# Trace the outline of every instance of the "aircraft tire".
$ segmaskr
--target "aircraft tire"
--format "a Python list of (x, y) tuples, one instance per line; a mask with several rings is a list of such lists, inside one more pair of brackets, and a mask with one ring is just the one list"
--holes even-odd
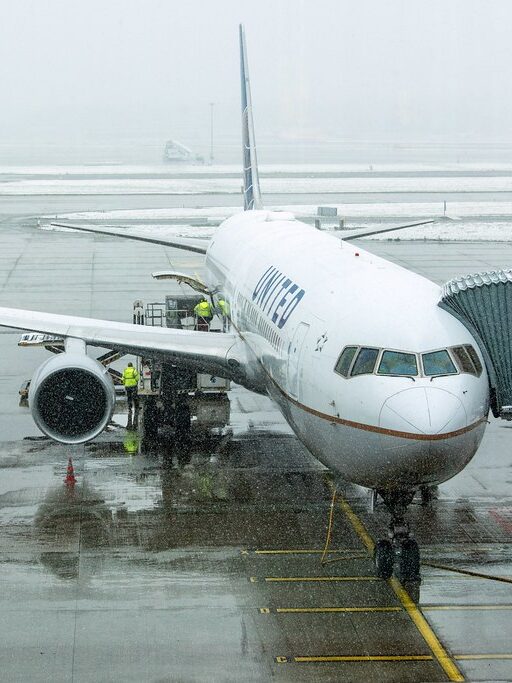
[(379, 540), (376, 544), (374, 550), (374, 561), (377, 577), (383, 579), (387, 579), (391, 577), (393, 571), (394, 559), (393, 547), (389, 540)]
[(186, 441), (190, 439), (191, 425), (191, 414), (189, 406), (185, 404), (181, 404), (176, 407), (175, 418), (175, 437), (177, 442)]
[(176, 421), (176, 427), (182, 431), (186, 431), (190, 430), (191, 422), (191, 417), (189, 407), (185, 405), (183, 406), (179, 406), (176, 412), (175, 423)]
[(158, 438), (158, 431), (159, 415), (156, 403), (152, 398), (147, 398), (143, 406), (143, 439), (148, 442), (155, 442)]
[(420, 553), (417, 541), (411, 538), (409, 538), (404, 540), (401, 544), (399, 553), (397, 553), (397, 577), (401, 580), (412, 581), (416, 581), (420, 579)]

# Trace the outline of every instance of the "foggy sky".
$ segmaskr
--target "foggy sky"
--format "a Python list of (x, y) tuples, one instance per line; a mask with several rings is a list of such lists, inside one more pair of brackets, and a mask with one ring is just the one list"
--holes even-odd
[(257, 135), (284, 140), (373, 139), (388, 140), (466, 139), (479, 141), (512, 140), (511, 82), (512, 46), (512, 2), (503, 0), (224, 0), (0, 0), (0, 140), (43, 138), (47, 140), (142, 136), (186, 137), (196, 128), (205, 137), (209, 124), (209, 102), (215, 102), (216, 131), (239, 133), (238, 22), (246, 26)]

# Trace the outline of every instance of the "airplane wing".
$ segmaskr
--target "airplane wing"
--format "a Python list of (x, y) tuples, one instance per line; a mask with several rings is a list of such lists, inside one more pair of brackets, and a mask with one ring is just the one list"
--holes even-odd
[(163, 357), (172, 362), (177, 361), (201, 372), (209, 373), (231, 378), (238, 364), (234, 355), (229, 353), (239, 340), (237, 334), (227, 333), (212, 333), (147, 326), (88, 318), (46, 313), (20, 309), (0, 307), (0, 327), (5, 327), (52, 335), (59, 337), (82, 339), (87, 345), (107, 348), (137, 355), (145, 355), (155, 357)]
[(433, 220), (427, 220), (425, 221), (417, 222), (405, 225), (380, 229), (361, 232), (354, 234), (347, 235), (342, 237), (343, 241), (349, 241), (361, 238), (375, 235), (382, 234), (404, 229), (423, 225), (432, 224), (436, 221)]
[(52, 222), (51, 226), (70, 229), (85, 232), (126, 238), (190, 251), (202, 254), (206, 254), (208, 242), (205, 240), (191, 238), (171, 237), (167, 238), (162, 236), (158, 237), (153, 237), (147, 234), (138, 234), (131, 228), (127, 229), (111, 227), (87, 226), (61, 222)]

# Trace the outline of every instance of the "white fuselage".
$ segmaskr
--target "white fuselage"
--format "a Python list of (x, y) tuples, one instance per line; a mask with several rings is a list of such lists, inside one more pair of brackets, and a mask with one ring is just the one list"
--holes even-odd
[(343, 348), (351, 345), (420, 353), (466, 344), (473, 345), (483, 362), (474, 338), (460, 322), (438, 306), (439, 287), (423, 277), (300, 222), (287, 215), (266, 211), (249, 211), (224, 221), (208, 249), (206, 260), (208, 285), (228, 302), (232, 324), (248, 346), (258, 366), (265, 390), (276, 402), (300, 440), (323, 463), (349, 481), (378, 489), (405, 488), (442, 482), (459, 472), (475, 454), (483, 435), (489, 407), (487, 374), (484, 368), (480, 376), (461, 374), (442, 376), (382, 376), (375, 373), (346, 378), (333, 370)]

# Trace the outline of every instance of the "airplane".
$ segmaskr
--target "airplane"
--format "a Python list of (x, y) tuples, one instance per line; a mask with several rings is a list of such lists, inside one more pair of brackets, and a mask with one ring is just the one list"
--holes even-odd
[[(391, 514), (389, 538), (377, 541), (374, 557), (377, 576), (389, 579), (399, 556), (402, 578), (417, 579), (420, 574), (419, 547), (403, 517), (417, 489), (441, 484), (461, 471), (476, 453), (484, 433), (490, 404), (489, 376), (477, 339), (458, 318), (438, 306), (440, 288), (428, 279), (296, 219), (291, 213), (264, 209), (260, 192), (245, 33), (240, 25), (244, 211), (223, 221), (208, 245), (199, 240), (128, 235), (114, 229), (64, 224), (77, 230), (128, 237), (205, 254), (205, 283), (186, 280), (217, 303), (220, 298), (229, 304), (230, 331), (217, 333), (150, 327), (94, 319), (0, 307), (0, 325), (64, 338), (65, 352), (46, 360), (32, 378), (29, 401), (33, 418), (43, 433), (62, 443), (83, 443), (96, 437), (109, 423), (116, 400), (112, 383), (104, 367), (86, 354), (88, 345), (154, 357), (233, 380), (248, 389), (272, 397), (299, 440), (322, 463), (346, 481), (377, 491)], [(182, 274), (164, 274), (160, 277), (188, 278)]]

